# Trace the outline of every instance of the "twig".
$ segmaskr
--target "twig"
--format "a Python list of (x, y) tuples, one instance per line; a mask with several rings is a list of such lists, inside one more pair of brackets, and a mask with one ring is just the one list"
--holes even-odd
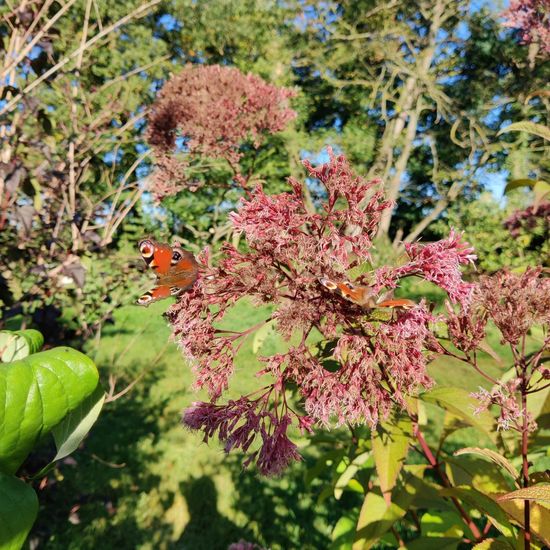
[(152, 0), (137, 9), (101, 31), (96, 35), (71, 53), (62, 59), (55, 65), (32, 82), (27, 86), (9, 102), (0, 109), (0, 116), (14, 109), (19, 101), (27, 94), (52, 75), (74, 58), (81, 55), (81, 52), (89, 48), (106, 35), (133, 19), (144, 16), (148, 10), (161, 2), (161, 0)]

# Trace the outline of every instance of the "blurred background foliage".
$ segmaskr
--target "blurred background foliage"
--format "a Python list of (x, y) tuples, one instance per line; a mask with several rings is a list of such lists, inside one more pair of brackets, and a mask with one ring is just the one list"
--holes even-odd
[[(298, 118), (284, 131), (271, 137), (257, 150), (243, 150), (242, 166), (249, 167), (271, 193), (285, 190), (287, 176), (304, 177), (301, 160), (323, 161), (327, 144), (346, 154), (359, 174), (383, 178), (396, 207), (384, 220), (377, 249), (379, 258), (390, 258), (401, 241), (430, 240), (446, 235), (450, 225), (462, 230), (478, 252), (477, 274), (548, 262), (549, 210), (541, 207), (515, 232), (505, 222), (534, 203), (532, 190), (519, 189), (503, 198), (505, 180), (523, 178), (549, 182), (550, 157), (548, 143), (538, 136), (520, 132), (496, 135), (507, 124), (527, 120), (548, 126), (549, 96), (541, 92), (550, 80), (550, 63), (519, 42), (514, 31), (502, 27), (496, 2), (430, 2), (357, 0), (342, 2), (247, 0), (196, 0), (98, 2), (90, 0), (4, 2), (0, 7), (0, 44), (4, 58), (0, 82), (0, 299), (2, 328), (37, 327), (49, 344), (70, 343), (95, 356), (104, 380), (116, 380), (119, 389), (140, 378), (130, 392), (108, 406), (81, 451), (61, 464), (40, 490), (41, 511), (30, 540), (33, 548), (224, 548), (243, 537), (273, 548), (330, 548), (331, 530), (344, 509), (354, 510), (361, 498), (345, 491), (337, 511), (322, 497), (323, 478), (309, 482), (299, 466), (283, 479), (265, 480), (243, 470), (237, 459), (228, 460), (215, 444), (203, 445), (179, 426), (179, 411), (192, 401), (191, 374), (168, 337), (160, 303), (144, 311), (131, 304), (147, 285), (135, 243), (147, 233), (167, 242), (177, 235), (195, 253), (209, 243), (215, 252), (231, 235), (223, 230), (240, 194), (207, 184), (194, 192), (184, 191), (157, 204), (147, 189), (154, 162), (144, 137), (147, 114), (163, 82), (187, 63), (231, 65), (298, 92), (292, 103)], [(255, 359), (249, 341), (240, 353), (240, 391), (252, 387)], [(260, 315), (250, 304), (239, 304), (234, 323)], [(307, 467), (319, 457), (302, 441)], [(414, 298), (430, 291), (412, 286), (407, 290)], [(435, 377), (444, 381), (448, 371), (441, 367)], [(231, 178), (223, 172), (208, 175), (213, 179)], [(480, 383), (469, 375), (468, 390)]]

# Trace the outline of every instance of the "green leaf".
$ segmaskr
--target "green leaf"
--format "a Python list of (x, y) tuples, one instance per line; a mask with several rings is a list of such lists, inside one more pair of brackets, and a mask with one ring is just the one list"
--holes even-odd
[(502, 134), (514, 131), (521, 131), (536, 135), (550, 141), (550, 128), (541, 124), (534, 123), (529, 121), (521, 121), (519, 122), (513, 123), (504, 128), (499, 131), (497, 135), (502, 135)]
[(409, 416), (401, 415), (388, 422), (381, 422), (372, 434), (372, 446), (376, 468), (382, 493), (386, 496), (390, 493), (395, 486), (397, 478), (407, 455), (409, 445), (412, 434), (412, 422)]
[(5, 405), (0, 411), (0, 471), (7, 473), (14, 473), (22, 463), (35, 444), (38, 438), (48, 433), (71, 411), (75, 410), (97, 388), (99, 376), (94, 361), (77, 351), (64, 346), (32, 355), (22, 360), (0, 365), (0, 403)]
[(17, 477), (0, 473), (0, 550), (18, 550), (22, 547), (29, 532), (36, 518), (38, 510), (38, 500), (36, 494), (32, 488)]
[(499, 497), (498, 501), (515, 499), (528, 500), (532, 500), (542, 502), (550, 502), (550, 484), (541, 484), (523, 488), (522, 488)]
[(357, 455), (354, 459), (345, 469), (340, 475), (337, 480), (334, 489), (334, 495), (337, 501), (340, 499), (345, 488), (348, 487), (353, 478), (357, 472), (369, 459), (371, 455), (370, 450)]
[(319, 457), (314, 465), (306, 471), (304, 479), (306, 485), (308, 486), (323, 473), (332, 469), (335, 463), (339, 463), (345, 455), (345, 451), (341, 449), (336, 449), (323, 454)]
[(509, 181), (506, 185), (504, 191), (505, 196), (509, 192), (518, 188), (525, 187), (533, 188), (537, 181), (533, 179), (527, 178), (521, 178), (515, 179)]
[(513, 485), (509, 480), (494, 463), (489, 463), (472, 455), (465, 455), (456, 457), (448, 457), (445, 462), (446, 471), (454, 486), (471, 486), (485, 494), (500, 494), (508, 492), (513, 489)]
[(461, 538), (464, 532), (462, 520), (456, 512), (438, 512), (433, 514), (429, 512), (425, 512), (422, 516), (421, 521), (421, 531), (424, 536), (431, 537)]
[(395, 522), (405, 516), (413, 501), (421, 484), (420, 478), (415, 475), (406, 475), (404, 481), (396, 487), (390, 504), (379, 494), (373, 490), (366, 495), (362, 506), (357, 524), (357, 528), (353, 550), (368, 550), (392, 527)]
[(39, 331), (32, 329), (18, 331), (0, 331), (0, 362), (9, 362), (24, 358), (31, 354), (38, 352), (41, 348), (44, 342), (43, 336)]
[(73, 410), (56, 426), (52, 430), (53, 435), (57, 449), (57, 453), (53, 461), (59, 460), (67, 456), (77, 449), (79, 445), (96, 421), (104, 404), (105, 394), (101, 386), (98, 384), (94, 392), (83, 401)]
[(495, 451), (489, 449), (485, 449), (474, 447), (468, 447), (455, 452), (455, 456), (459, 456), (465, 454), (475, 454), (492, 461), (499, 466), (509, 474), (510, 474), (516, 483), (520, 479), (520, 474), (515, 467), (511, 464), (509, 460)]
[(348, 516), (342, 516), (336, 523), (331, 535), (331, 539), (335, 544), (331, 545), (331, 548), (336, 548), (340, 550), (349, 549), (351, 550), (355, 531), (356, 519)]
[(505, 512), (494, 499), (470, 486), (457, 486), (459, 487), (446, 488), (439, 490), (440, 496), (451, 497), (455, 497), (475, 508), (487, 516), (491, 522), (504, 536), (514, 540), (514, 531)]
[(497, 439), (494, 419), (488, 411), (482, 411), (477, 414), (475, 413), (478, 403), (475, 398), (471, 397), (469, 392), (460, 388), (440, 386), (424, 393), (419, 397), (424, 401), (435, 404), (474, 427), (484, 432), (494, 443)]

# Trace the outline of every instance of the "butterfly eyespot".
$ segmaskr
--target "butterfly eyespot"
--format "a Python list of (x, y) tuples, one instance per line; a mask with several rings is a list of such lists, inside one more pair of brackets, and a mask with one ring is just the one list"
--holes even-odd
[(144, 294), (135, 302), (139, 305), (146, 305), (150, 302), (152, 301), (152, 296), (151, 292), (148, 292)]
[(145, 242), (140, 245), (140, 251), (143, 257), (152, 257), (154, 253), (154, 249), (153, 248), (148, 242)]
[(180, 252), (178, 251), (174, 251), (172, 255), (172, 263), (180, 261), (182, 258), (182, 256)]
[(333, 282), (328, 279), (323, 277), (324, 278), (320, 278), (319, 281), (324, 287), (329, 289), (330, 290), (335, 290), (337, 287), (337, 285)]
[(181, 290), (179, 287), (171, 287), (170, 290), (170, 294), (173, 296), (179, 294)]

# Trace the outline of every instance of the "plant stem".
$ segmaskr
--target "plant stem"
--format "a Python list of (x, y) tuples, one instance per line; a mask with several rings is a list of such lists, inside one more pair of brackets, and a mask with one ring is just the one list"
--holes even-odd
[[(528, 423), (527, 400), (527, 390), (526, 392), (527, 383), (524, 368), (522, 375), (523, 378), (521, 388), (522, 414), (523, 414), (522, 437), (522, 469), (523, 487), (527, 487), (529, 484), (529, 464), (527, 455), (528, 453)], [(530, 550), (531, 535), (530, 524), (530, 500), (524, 500), (524, 530), (523, 528), (524, 546), (524, 550)]]

